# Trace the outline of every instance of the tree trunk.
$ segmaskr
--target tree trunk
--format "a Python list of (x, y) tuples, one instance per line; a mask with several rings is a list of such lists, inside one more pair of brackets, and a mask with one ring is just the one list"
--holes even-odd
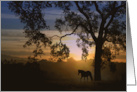
[(101, 43), (96, 43), (96, 47), (95, 56), (95, 61), (94, 74), (94, 80), (97, 81), (101, 80), (101, 61), (102, 47), (102, 43), (100, 42)]

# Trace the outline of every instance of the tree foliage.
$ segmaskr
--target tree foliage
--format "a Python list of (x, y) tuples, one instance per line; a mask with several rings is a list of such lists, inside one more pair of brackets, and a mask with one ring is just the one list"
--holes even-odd
[[(126, 8), (126, 2), (117, 2), (115, 1), (109, 2), (104, 1), (106, 2), (97, 1), (99, 2), (91, 1), (92, 2), (86, 1), (78, 1), (73, 2), (64, 2), (58, 2), (60, 8), (64, 10), (64, 13), (65, 15), (63, 19), (58, 19), (57, 18), (55, 27), (60, 31), (64, 30), (66, 29), (62, 29), (62, 26), (68, 26), (72, 30), (77, 26), (82, 30), (75, 30), (79, 32), (77, 32), (73, 33), (76, 34), (80, 37), (77, 39), (77, 43), (78, 47), (81, 47), (83, 52), (82, 57), (86, 57), (85, 58), (88, 56), (88, 46), (90, 47), (95, 44), (97, 45), (98, 43), (103, 44), (106, 42), (110, 42), (114, 44), (115, 45), (115, 49), (118, 51), (116, 48), (116, 44), (119, 44), (121, 48), (125, 50), (126, 48), (126, 37), (125, 33), (126, 25), (125, 16)], [(65, 5), (67, 3), (71, 6), (67, 6), (67, 8), (64, 7)], [(73, 7), (76, 7), (77, 10), (73, 10), (72, 6)], [(92, 38), (94, 40), (89, 40)], [(95, 8), (96, 10), (92, 9)], [(104, 50), (106, 50), (105, 48)], [(60, 6), (61, 5), (63, 6)], [(122, 18), (124, 19), (121, 19)], [(80, 42), (82, 43), (79, 43)]]
[(34, 44), (36, 45), (36, 49), (33, 51), (34, 57), (34, 58), (38, 56), (39, 55), (40, 55), (44, 54), (42, 49), (40, 49), (44, 46), (45, 48), (47, 45), (51, 45), (52, 42), (51, 41), (46, 35), (40, 32), (40, 30), (44, 29), (44, 28), (48, 29), (49, 27), (46, 23), (45, 19), (44, 18), (44, 14), (42, 14), (42, 9), (49, 8), (47, 7), (52, 7), (52, 6), (51, 2), (37, 1), (39, 2), (31, 1), (13, 1), (8, 3), (9, 5), (9, 9), (13, 12), (18, 16), (19, 16), (21, 22), (25, 24), (24, 29), (25, 37), (29, 39), (28, 40), (24, 45), (24, 47), (29, 46)]
[[(83, 53), (82, 54), (82, 59), (86, 60), (88, 55), (88, 51), (91, 46), (95, 46), (95, 74), (94, 74), (96, 79), (94, 80), (100, 80), (100, 68), (104, 62), (104, 61), (108, 61), (110, 62), (116, 56), (113, 53), (113, 49), (117, 51), (126, 49), (126, 2), (124, 1), (44, 1), (46, 2), (42, 1), (35, 2), (31, 1), (17, 2), (12, 1), (14, 2), (9, 2), (9, 9), (19, 16), (21, 22), (25, 24), (24, 31), (28, 40), (25, 44), (24, 47), (34, 44), (36, 45), (36, 49), (33, 52), (35, 57), (38, 55), (42, 55), (44, 51), (40, 48), (43, 46), (50, 46), (51, 48), (51, 54), (55, 57), (57, 57), (62, 60), (69, 57), (69, 49), (66, 45), (66, 44), (62, 43), (62, 38), (63, 38), (70, 35), (77, 35), (79, 38), (75, 41), (77, 42), (77, 46), (81, 48)], [(44, 15), (42, 11), (43, 9), (52, 8), (50, 7), (59, 8), (63, 10), (63, 18), (56, 19), (55, 24), (55, 28), (59, 30), (59, 32), (66, 31), (68, 31), (66, 29), (72, 30), (73, 31), (69, 34), (65, 34), (64, 36), (60, 36), (54, 35), (59, 38), (59, 43), (52, 44), (52, 38), (55, 36), (51, 37), (48, 37), (44, 34), (39, 31), (43, 29), (47, 29), (50, 27), (46, 24), (46, 20), (44, 19)], [(105, 45), (107, 44), (105, 43), (112, 44), (111, 49), (109, 45)], [(116, 66), (111, 64), (110, 66)]]

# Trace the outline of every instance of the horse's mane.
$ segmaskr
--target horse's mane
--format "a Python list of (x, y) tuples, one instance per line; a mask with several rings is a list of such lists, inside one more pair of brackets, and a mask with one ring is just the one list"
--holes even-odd
[(81, 72), (85, 72), (86, 71), (80, 70), (77, 71)]

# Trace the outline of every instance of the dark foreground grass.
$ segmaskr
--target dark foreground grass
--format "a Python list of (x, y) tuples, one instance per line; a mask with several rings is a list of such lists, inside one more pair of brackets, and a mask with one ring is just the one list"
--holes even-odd
[[(25, 64), (19, 63), (6, 64), (2, 63), (1, 66), (1, 81), (2, 79), (1, 86), (2, 84), (1, 89), (3, 91), (125, 91), (126, 89), (126, 83), (124, 80), (118, 81), (96, 81), (96, 82), (92, 80), (93, 81), (89, 80), (81, 80), (81, 81), (77, 78), (65, 78), (57, 77), (56, 74), (50, 74), (45, 71), (42, 71), (39, 66), (40, 66), (40, 64), (36, 62), (32, 62), (34, 63), (28, 63), (24, 65)], [(50, 69), (49, 70), (50, 72)]]

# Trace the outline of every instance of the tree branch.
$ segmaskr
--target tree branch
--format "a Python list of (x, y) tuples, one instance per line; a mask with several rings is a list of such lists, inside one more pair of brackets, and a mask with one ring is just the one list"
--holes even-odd
[(60, 40), (59, 44), (63, 43), (61, 41), (62, 37), (63, 38), (70, 35), (74, 34), (79, 25), (77, 25), (75, 29), (69, 34), (66, 34), (62, 36), (54, 35), (51, 37), (48, 38), (52, 39), (54, 37), (58, 37)]
[(77, 1), (75, 1), (75, 3), (79, 11), (89, 20), (89, 16), (81, 9)]
[(109, 26), (112, 22), (114, 18), (114, 14), (115, 15), (114, 13), (111, 17), (111, 18), (108, 23), (104, 29), (105, 30), (105, 34), (103, 38), (104, 42), (106, 39), (106, 37), (108, 33), (108, 28)]
[(54, 37), (59, 37), (60, 39), (60, 36), (56, 35), (52, 35), (54, 36), (48, 38), (52, 39)]
[(101, 15), (102, 20), (100, 26), (98, 38), (102, 38), (103, 32), (102, 28), (103, 30), (104, 27), (104, 23), (105, 25), (106, 20), (103, 15), (103, 14), (99, 8), (99, 7), (96, 1), (93, 1), (94, 4), (97, 12)]
[(95, 42), (96, 40), (96, 39), (95, 35), (92, 30), (92, 26), (90, 22), (89, 16), (82, 10), (84, 9), (81, 9), (77, 1), (75, 1), (75, 3), (79, 11), (85, 16), (90, 27), (90, 32), (87, 27), (86, 28), (83, 24), (79, 24), (86, 29), (91, 35), (93, 38)]
[(77, 25), (75, 29), (69, 34), (66, 34), (60, 37), (60, 43), (63, 43), (61, 42), (62, 38), (63, 38), (70, 35), (74, 34), (77, 29), (79, 25)]
[(115, 1), (113, 5), (113, 10), (107, 14), (105, 18), (107, 19), (111, 14), (111, 18), (105, 28), (104, 27), (105, 31), (104, 40), (105, 40), (108, 32), (108, 28), (112, 22), (116, 13), (118, 9), (125, 6), (125, 4), (121, 5), (117, 7), (115, 7), (116, 3)]
[(111, 18), (105, 28), (106, 29), (107, 29), (113, 20), (114, 18), (114, 13), (111, 17)]
[(113, 8), (111, 9), (114, 9), (109, 12), (108, 13), (105, 17), (106, 20), (110, 15), (112, 15), (116, 7), (115, 8), (116, 2), (116, 0), (113, 4)]
[(98, 6), (96, 2), (97, 1), (93, 1), (94, 4), (97, 11), (101, 16), (103, 19), (103, 15)]
[(122, 7), (125, 7), (126, 6), (126, 2), (125, 4), (122, 5), (122, 4), (119, 6), (115, 8), (118, 9)]
[(105, 34), (103, 38), (103, 42), (104, 42), (108, 39), (106, 39), (108, 33), (108, 29), (105, 29)]
[(110, 20), (105, 28), (109, 28), (108, 27), (111, 23), (113, 20), (114, 16), (119, 8), (124, 7), (126, 5), (124, 4), (117, 7), (115, 7), (116, 3), (116, 0), (113, 5), (113, 10), (110, 10), (112, 11), (108, 13), (105, 17), (106, 20), (111, 14), (111, 19)]
[(85, 28), (86, 31), (90, 33), (94, 41), (96, 42), (97, 39), (94, 34), (92, 30), (92, 28), (90, 28), (90, 30), (84, 25), (81, 23), (79, 24), (84, 28)]

